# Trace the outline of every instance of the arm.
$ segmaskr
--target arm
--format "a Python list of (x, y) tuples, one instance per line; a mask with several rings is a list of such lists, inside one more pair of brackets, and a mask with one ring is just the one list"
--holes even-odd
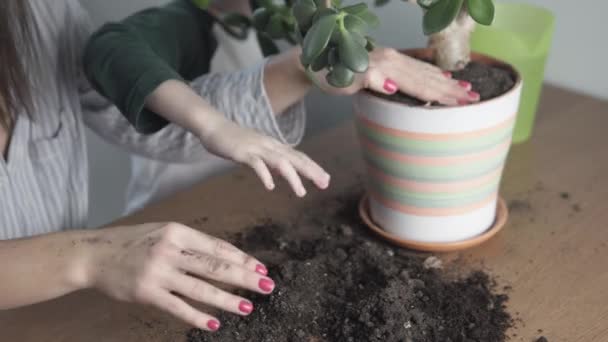
[[(304, 128), (302, 106), (298, 103), (311, 87), (299, 66), (297, 49), (273, 58), (262, 66), (256, 82), (243, 83), (238, 73), (207, 77), (207, 86), (203, 88), (196, 78), (189, 87), (186, 83), (191, 76), (209, 71), (210, 49), (214, 47), (208, 14), (195, 8), (189, 1), (176, 1), (165, 7), (144, 11), (120, 24), (107, 25), (94, 35), (85, 51), (85, 69), (92, 83), (106, 96), (119, 107), (136, 129), (143, 133), (156, 133), (170, 121), (185, 129), (200, 141), (207, 151), (252, 167), (269, 190), (275, 187), (269, 168), (278, 170), (300, 197), (306, 193), (298, 174), (310, 178), (319, 188), (327, 188), (330, 176), (305, 155), (282, 143), (298, 143)], [(157, 138), (155, 146), (165, 149), (165, 145), (181, 148), (180, 141), (163, 141)], [(200, 95), (228, 109), (228, 114), (222, 114)], [(254, 127), (269, 135), (279, 137), (281, 141), (239, 127)], [(296, 139), (285, 139), (294, 131), (298, 132)], [(274, 113), (285, 113), (276, 119)]]
[(235, 286), (262, 294), (270, 294), (274, 288), (274, 282), (266, 276), (267, 270), (262, 263), (228, 243), (177, 223), (153, 223), (143, 225), (86, 231), (75, 231), (44, 235), (20, 240), (0, 241), (0, 259), (7, 261), (2, 264), (0, 275), (0, 310), (13, 308), (52, 299), (80, 289), (94, 288), (117, 300), (151, 305), (168, 312), (194, 326), (207, 330), (217, 330), (219, 322), (216, 318), (195, 308), (183, 300), (181, 296), (243, 316), (250, 314), (253, 309), (252, 302), (216, 287), (204, 279)]

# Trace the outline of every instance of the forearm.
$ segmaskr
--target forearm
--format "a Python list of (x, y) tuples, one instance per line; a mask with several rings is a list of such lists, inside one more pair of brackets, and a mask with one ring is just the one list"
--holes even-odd
[[(225, 116), (189, 86), (180, 80), (167, 80), (155, 89), (146, 100), (146, 108), (160, 115), (166, 119), (186, 129), (201, 138), (210, 134), (227, 120)], [(299, 62), (299, 48), (295, 48), (280, 55), (273, 57), (265, 66), (263, 80), (263, 86), (272, 111), (276, 116), (284, 113), (287, 109), (303, 99), (312, 86)], [(259, 113), (241, 113), (241, 115), (262, 115)], [(253, 91), (253, 89), (245, 89), (245, 91)], [(229, 96), (238, 96), (238, 94), (233, 94)], [(247, 110), (256, 110), (254, 107)]]
[(86, 247), (89, 235), (87, 231), (74, 231), (62, 233), (50, 234), (32, 238), (14, 240), (0, 241), (0, 259), (2, 263), (0, 270), (0, 309), (7, 309), (27, 305), (52, 299), (83, 288), (87, 287), (86, 254)]
[(264, 73), (264, 87), (273, 111), (276, 115), (280, 115), (288, 108), (294, 104), (302, 100), (311, 88), (312, 84), (305, 74), (304, 70), (299, 60), (301, 48), (297, 47), (274, 57), (267, 63)]
[(164, 82), (154, 90), (146, 100), (145, 104), (148, 109), (157, 113), (169, 121), (189, 131), (200, 138), (208, 135), (227, 120), (213, 107), (208, 102), (202, 98), (189, 86), (183, 82), (178, 80), (169, 80)]

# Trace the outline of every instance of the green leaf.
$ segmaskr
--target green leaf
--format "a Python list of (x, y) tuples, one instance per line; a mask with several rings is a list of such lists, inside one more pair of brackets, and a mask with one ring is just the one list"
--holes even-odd
[(239, 14), (234, 13), (230, 13), (219, 19), (219, 23), (228, 34), (237, 39), (243, 40), (247, 38), (249, 28), (253, 25), (249, 17)]
[(441, 31), (450, 25), (454, 19), (455, 19), (462, 7), (464, 0), (440, 0), (429, 8), (425, 14), (423, 20), (423, 27), (425, 35), (430, 35)]
[(284, 37), (285, 32), (283, 24), (284, 24), (283, 19), (281, 15), (277, 13), (276, 13), (271, 16), (271, 17), (266, 27), (265, 32), (273, 39), (279, 39)]
[(331, 2), (334, 7), (338, 7), (338, 8), (342, 5), (342, 1), (340, 0), (331, 0)]
[(341, 10), (349, 14), (357, 14), (362, 12), (368, 9), (368, 5), (365, 3), (361, 3), (353, 5), (352, 5), (341, 8)]
[(351, 32), (351, 34), (357, 44), (363, 47), (366, 47), (367, 43), (367, 39), (364, 36), (357, 32)]
[(329, 15), (318, 20), (307, 33), (303, 42), (301, 62), (306, 66), (310, 65), (323, 51), (327, 46), (333, 32), (337, 25), (336, 18), (337, 20), (337, 15)]
[(206, 9), (208, 8), (211, 1), (212, 0), (192, 0), (192, 1), (195, 5), (201, 9)]
[(257, 31), (264, 31), (270, 20), (271, 15), (270, 11), (266, 10), (266, 9), (261, 7), (255, 10), (252, 17), (253, 17), (253, 24)]
[(367, 25), (371, 28), (374, 28), (379, 26), (380, 22), (379, 18), (373, 13), (369, 10), (365, 10), (356, 14), (354, 14), (368, 24)]
[(342, 63), (351, 70), (355, 72), (361, 73), (366, 71), (369, 65), (369, 57), (364, 45), (360, 44), (357, 37), (353, 33), (343, 30), (341, 33), (341, 37), (339, 43), (339, 56)]
[(433, 5), (440, 0), (417, 0), (418, 5), (425, 9), (427, 9)]
[(265, 33), (259, 32), (257, 34), (258, 41), (259, 43), (264, 56), (267, 57), (273, 55), (279, 54), (279, 50), (277, 46), (272, 39), (269, 38)]
[(485, 25), (491, 25), (493, 21), (495, 12), (495, 8), (492, 0), (467, 0), (467, 5), (468, 11), (471, 16), (474, 20), (480, 24)]
[(305, 31), (309, 29), (312, 24), (312, 20), (317, 10), (316, 5), (313, 0), (301, 0), (296, 2), (292, 9), (293, 14), (299, 26), (300, 30)]
[(314, 15), (313, 20), (313, 24), (317, 22), (322, 18), (330, 15), (334, 15), (338, 13), (337, 12), (335, 9), (324, 8), (319, 10), (318, 10), (316, 14)]
[(340, 61), (337, 48), (329, 48), (328, 62), (330, 66), (333, 66), (339, 63), (340, 63)]
[(375, 41), (372, 37), (366, 36), (366, 46), (365, 46), (367, 51), (370, 52), (374, 50), (376, 46), (376, 42)]
[(347, 30), (351, 32), (354, 32), (365, 33), (368, 28), (368, 24), (362, 19), (359, 17), (355, 15), (346, 15), (344, 18), (344, 25)]
[(326, 48), (314, 61), (311, 65), (310, 67), (312, 71), (317, 72), (325, 68), (329, 65), (329, 57), (330, 49)]
[(344, 88), (349, 86), (353, 84), (355, 76), (351, 70), (345, 66), (341, 64), (337, 64), (333, 66), (331, 71), (327, 74), (326, 79), (329, 84), (334, 87), (340, 88)]

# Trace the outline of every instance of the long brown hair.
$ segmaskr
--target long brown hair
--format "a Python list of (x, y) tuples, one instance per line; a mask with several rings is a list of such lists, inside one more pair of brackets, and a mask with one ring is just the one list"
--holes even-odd
[(29, 0), (0, 0), (0, 125), (7, 130), (11, 128), (18, 112), (25, 109), (29, 112), (32, 106), (32, 90), (26, 64), (34, 59), (35, 48), (34, 43), (35, 34)]

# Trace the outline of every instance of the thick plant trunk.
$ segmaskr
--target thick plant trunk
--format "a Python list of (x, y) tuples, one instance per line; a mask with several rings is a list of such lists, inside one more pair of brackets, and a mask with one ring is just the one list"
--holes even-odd
[(447, 28), (440, 32), (430, 36), (429, 43), (429, 47), (435, 50), (435, 62), (441, 69), (452, 71), (463, 69), (469, 63), (471, 51), (470, 46), (470, 37), (475, 27), (475, 22), (468, 13), (464, 5), (457, 17)]

